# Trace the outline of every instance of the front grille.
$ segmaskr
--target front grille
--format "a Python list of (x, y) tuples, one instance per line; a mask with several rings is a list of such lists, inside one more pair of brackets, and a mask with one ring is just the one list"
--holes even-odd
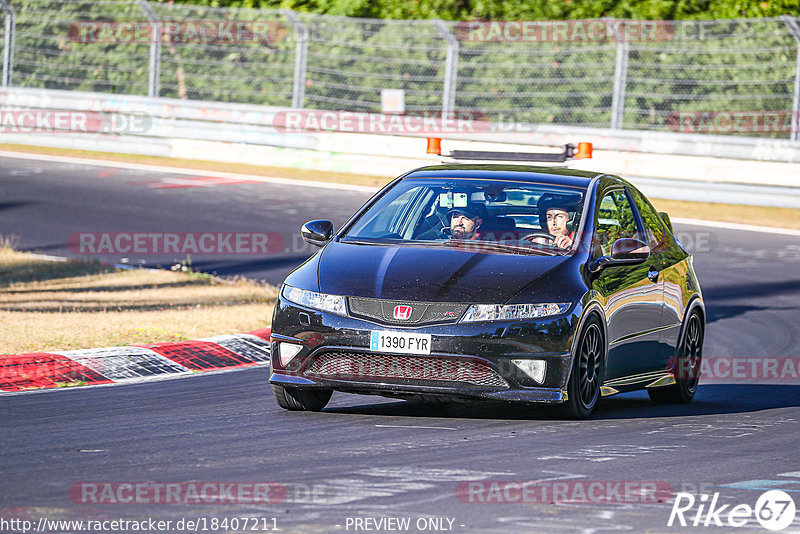
[[(355, 297), (349, 297), (348, 301), (351, 315), (393, 325), (433, 323), (452, 323), (457, 321), (467, 309), (468, 304), (435, 302), (431, 303), (408, 301), (374, 299)], [(397, 305), (411, 307), (411, 313), (409, 319), (394, 319), (394, 310)]]
[(359, 381), (390, 380), (405, 380), (439, 382), (454, 382), (483, 387), (508, 387), (506, 381), (487, 364), (478, 360), (467, 358), (406, 356), (386, 354), (373, 354), (342, 352), (330, 352), (316, 356), (304, 374), (309, 377), (336, 380)]

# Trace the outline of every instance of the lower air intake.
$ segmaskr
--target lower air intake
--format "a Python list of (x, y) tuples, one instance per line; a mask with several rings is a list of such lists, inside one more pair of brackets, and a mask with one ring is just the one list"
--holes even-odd
[(478, 360), (466, 358), (405, 356), (385, 354), (367, 354), (343, 352), (329, 352), (316, 357), (304, 373), (308, 377), (336, 380), (356, 381), (393, 380), (429, 381), (434, 382), (454, 382), (481, 387), (507, 387), (507, 382), (488, 365)]

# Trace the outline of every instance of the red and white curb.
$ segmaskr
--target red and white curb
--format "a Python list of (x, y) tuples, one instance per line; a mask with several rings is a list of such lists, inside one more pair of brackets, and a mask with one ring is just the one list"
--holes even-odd
[(0, 355), (0, 392), (15, 392), (38, 389), (91, 385), (123, 383), (190, 375), (194, 373), (226, 370), (247, 367), (268, 365), (270, 356), (270, 328), (251, 332), (178, 342), (169, 342), (132, 346), (10, 355)]

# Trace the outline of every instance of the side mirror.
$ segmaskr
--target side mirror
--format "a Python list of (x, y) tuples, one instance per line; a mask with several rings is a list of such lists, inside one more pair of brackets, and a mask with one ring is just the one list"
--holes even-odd
[(643, 242), (636, 239), (628, 238), (623, 238), (615, 241), (612, 246), (611, 255), (601, 257), (596, 259), (592, 266), (591, 271), (596, 272), (608, 266), (621, 265), (632, 265), (642, 263), (648, 259), (651, 252), (649, 246)]
[(659, 215), (664, 223), (666, 224), (669, 229), (671, 233), (674, 233), (673, 227), (669, 216), (666, 212), (659, 212)]
[(325, 220), (313, 220), (304, 224), (301, 229), (301, 235), (306, 242), (312, 245), (322, 247), (333, 237), (333, 225), (331, 221)]
[(624, 238), (616, 240), (612, 246), (611, 259), (615, 261), (630, 263), (640, 263), (645, 261), (650, 257), (650, 247), (643, 242), (636, 239), (628, 238)]

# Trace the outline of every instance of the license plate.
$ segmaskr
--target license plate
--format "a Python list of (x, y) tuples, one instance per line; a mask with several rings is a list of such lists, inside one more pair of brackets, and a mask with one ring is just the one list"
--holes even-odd
[(430, 354), (431, 350), (431, 334), (416, 334), (399, 332), (377, 331), (371, 331), (371, 344), (370, 349), (374, 351), (396, 353), (423, 354)]

